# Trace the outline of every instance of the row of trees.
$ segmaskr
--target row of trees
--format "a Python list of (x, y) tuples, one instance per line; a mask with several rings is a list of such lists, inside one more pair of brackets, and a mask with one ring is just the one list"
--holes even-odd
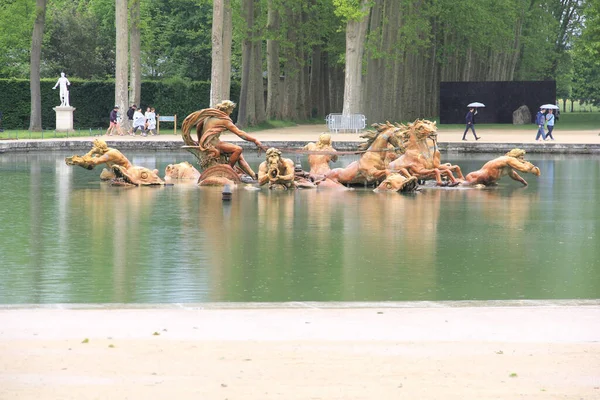
[[(322, 117), (331, 112), (364, 113), (370, 121), (401, 120), (437, 115), (439, 82), (448, 81), (557, 80), (558, 97), (600, 101), (600, 70), (598, 65), (600, 0), (188, 0), (5, 0), (0, 6), (0, 77), (31, 77), (33, 100), (36, 78), (57, 76), (62, 69), (72, 76), (88, 79), (115, 78), (115, 100), (122, 108), (131, 102), (140, 103), (140, 79), (173, 79), (212, 80), (211, 104), (229, 97), (230, 80), (241, 81), (238, 123), (243, 126), (259, 123), (267, 119), (303, 120), (312, 117)], [(32, 102), (32, 121), (36, 107)]]

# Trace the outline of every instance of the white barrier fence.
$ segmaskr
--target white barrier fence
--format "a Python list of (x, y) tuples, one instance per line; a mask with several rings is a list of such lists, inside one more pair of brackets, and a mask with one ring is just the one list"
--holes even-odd
[(330, 131), (335, 133), (342, 132), (348, 132), (357, 133), (365, 129), (366, 125), (366, 117), (361, 114), (352, 114), (348, 115), (338, 114), (329, 114), (326, 118), (327, 125)]

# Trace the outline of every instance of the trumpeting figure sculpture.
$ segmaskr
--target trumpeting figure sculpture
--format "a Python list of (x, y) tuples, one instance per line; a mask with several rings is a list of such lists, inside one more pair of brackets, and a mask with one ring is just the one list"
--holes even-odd
[(90, 170), (94, 169), (97, 165), (105, 164), (110, 170), (104, 169), (101, 174), (101, 179), (106, 180), (110, 180), (112, 184), (116, 186), (127, 185), (139, 186), (160, 185), (164, 185), (164, 181), (158, 176), (158, 169), (151, 170), (147, 168), (135, 166), (118, 150), (110, 147), (101, 139), (95, 139), (91, 150), (83, 156), (76, 155), (65, 158), (66, 165), (76, 165)]

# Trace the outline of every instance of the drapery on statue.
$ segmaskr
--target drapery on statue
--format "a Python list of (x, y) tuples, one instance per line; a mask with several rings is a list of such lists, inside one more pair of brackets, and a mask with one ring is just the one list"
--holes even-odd
[[(332, 147), (331, 135), (327, 133), (322, 133), (316, 143), (310, 142), (302, 148), (305, 150), (314, 151), (318, 153), (308, 155), (308, 161), (310, 168), (309, 176), (311, 180), (315, 181), (324, 179), (326, 175), (331, 169), (329, 163), (337, 161), (338, 157), (335, 153), (337, 151)], [(323, 152), (323, 154), (319, 154), (319, 152)]]
[[(235, 126), (230, 116), (236, 104), (226, 99), (212, 108), (202, 109), (187, 116), (182, 125), (182, 137), (186, 145), (184, 148), (192, 152), (198, 159), (202, 173), (206, 169), (219, 164), (229, 164), (232, 168), (237, 166), (244, 173), (256, 181), (257, 177), (242, 155), (242, 148), (237, 145), (221, 141), (219, 136), (227, 130), (235, 134), (244, 140), (255, 143), (257, 147), (262, 148), (261, 142)], [(196, 126), (198, 141), (193, 140), (190, 135), (192, 126)]]
[(113, 148), (109, 148), (103, 140), (95, 139), (91, 150), (83, 156), (76, 155), (65, 158), (66, 165), (77, 165), (92, 171), (96, 165), (105, 164), (113, 171), (103, 170), (101, 177), (104, 180), (113, 180), (114, 185), (125, 184), (138, 186), (155, 185), (163, 185), (164, 181), (158, 176), (158, 169), (151, 170), (147, 168), (133, 166), (129, 160), (118, 150)]
[(515, 170), (522, 172), (528, 172), (540, 177), (540, 172), (539, 168), (524, 159), (525, 151), (521, 149), (515, 148), (505, 154), (505, 155), (492, 160), (483, 165), (480, 170), (469, 173), (466, 177), (463, 185), (482, 185), (487, 186), (494, 185), (499, 181), (501, 177), (507, 175), (514, 180), (520, 182), (525, 186), (529, 185)]
[[(440, 160), (440, 153), (437, 147), (437, 131), (436, 122), (432, 122), (428, 120), (417, 120), (407, 125), (401, 124), (395, 124), (399, 129), (399, 133), (402, 137), (402, 145), (405, 149), (405, 153), (395, 160), (390, 163), (389, 169), (404, 174), (406, 170), (411, 175), (416, 177), (420, 180), (428, 180), (435, 179), (438, 186), (443, 186), (447, 185), (454, 186), (458, 185), (464, 178), (461, 170), (458, 165), (453, 165), (448, 163), (442, 164)], [(446, 177), (450, 182), (444, 182), (441, 177)], [(453, 172), (457, 174), (458, 179), (454, 176)]]
[(59, 94), (61, 102), (60, 106), (66, 106), (66, 107), (70, 106), (69, 101), (69, 92), (67, 86), (71, 85), (69, 81), (66, 77), (64, 72), (61, 72), (61, 76), (58, 80), (54, 87), (51, 89), (56, 89), (57, 86), (59, 86)]

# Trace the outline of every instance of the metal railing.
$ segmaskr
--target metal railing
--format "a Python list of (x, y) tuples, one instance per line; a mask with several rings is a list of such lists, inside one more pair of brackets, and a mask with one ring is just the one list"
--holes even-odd
[(361, 114), (351, 114), (347, 115), (339, 114), (332, 114), (327, 115), (326, 119), (327, 125), (330, 131), (335, 133), (344, 132), (348, 132), (357, 133), (365, 129), (366, 125), (366, 117)]

